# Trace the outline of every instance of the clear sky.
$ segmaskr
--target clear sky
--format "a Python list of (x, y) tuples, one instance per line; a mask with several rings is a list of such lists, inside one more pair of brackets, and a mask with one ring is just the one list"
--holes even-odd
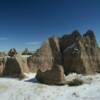
[(0, 51), (4, 50), (8, 50), (13, 47), (18, 48), (16, 49), (21, 50), (25, 48), (26, 47), (30, 48), (33, 50), (39, 47), (42, 41), (46, 40), (49, 36), (56, 35), (62, 35), (66, 33), (69, 33), (76, 29), (77, 29), (82, 33), (86, 32), (86, 30), (91, 29), (96, 33), (97, 40), (100, 41), (100, 16), (100, 0), (0, 0)]

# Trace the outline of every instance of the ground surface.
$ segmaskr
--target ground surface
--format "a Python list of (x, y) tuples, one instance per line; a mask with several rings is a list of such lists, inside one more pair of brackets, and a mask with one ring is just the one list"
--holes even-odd
[(15, 79), (9, 78), (0, 78), (0, 100), (100, 100), (100, 75), (90, 76), (84, 76), (83, 79), (90, 78), (91, 82), (92, 83), (86, 83), (80, 86), (69, 87), (68, 85), (62, 86), (50, 86), (38, 83), (34, 78), (35, 74), (30, 74), (26, 79), (22, 80)]

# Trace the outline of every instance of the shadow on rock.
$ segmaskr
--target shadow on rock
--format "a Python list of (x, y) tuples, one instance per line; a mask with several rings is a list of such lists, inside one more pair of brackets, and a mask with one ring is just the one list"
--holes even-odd
[(37, 83), (39, 83), (37, 79), (36, 78), (32, 78), (24, 81), (26, 82)]

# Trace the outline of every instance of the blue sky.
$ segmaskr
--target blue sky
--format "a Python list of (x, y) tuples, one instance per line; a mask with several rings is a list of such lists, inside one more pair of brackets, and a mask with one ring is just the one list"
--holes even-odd
[(76, 29), (78, 29), (81, 33), (85, 33), (87, 29), (92, 29), (95, 33), (98, 41), (100, 42), (99, 25), (100, 27), (100, 0), (0, 0), (0, 51), (7, 50), (8, 50), (13, 47), (14, 47), (18, 50), (22, 50), (26, 47), (31, 48), (29, 49), (34, 50), (40, 46), (42, 42), (48, 38), (49, 36), (56, 35), (61, 36), (61, 35), (69, 33)]

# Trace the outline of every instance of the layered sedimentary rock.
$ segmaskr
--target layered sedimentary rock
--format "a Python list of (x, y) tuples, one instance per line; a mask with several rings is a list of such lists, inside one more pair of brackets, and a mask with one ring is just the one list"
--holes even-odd
[(3, 57), (7, 55), (5, 52), (0, 52), (0, 57)]
[(62, 37), (52, 37), (47, 40), (41, 47), (41, 48), (37, 50), (34, 54), (26, 59), (24, 59), (19, 55), (17, 53), (15, 49), (11, 49), (8, 54), (10, 56), (6, 57), (0, 58), (0, 73), (2, 73), (4, 75), (19, 75), (26, 72), (29, 72), (35, 69), (37, 71), (37, 75), (36, 76), (37, 80), (43, 83), (50, 84), (58, 84), (58, 85), (66, 83), (64, 75), (68, 75), (70, 73), (74, 73), (72, 72), (83, 74), (94, 74), (100, 72), (100, 48), (98, 47), (96, 39), (94, 34), (93, 31), (89, 30), (83, 36), (77, 31), (75, 31), (70, 34), (65, 35)]
[(42, 83), (53, 85), (55, 84), (56, 85), (64, 85), (65, 83), (64, 71), (62, 66), (60, 65), (55, 65), (51, 67), (53, 68), (52, 69), (44, 71), (44, 72), (40, 70), (39, 69), (36, 76), (37, 80), (38, 80)]
[(32, 55), (33, 53), (31, 51), (30, 52), (28, 48), (24, 48), (26, 49), (22, 52), (22, 55)]

